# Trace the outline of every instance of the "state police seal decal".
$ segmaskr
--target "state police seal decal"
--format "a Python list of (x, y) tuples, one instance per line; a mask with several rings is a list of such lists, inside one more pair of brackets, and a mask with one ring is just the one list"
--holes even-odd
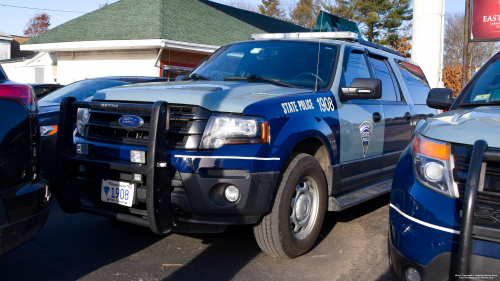
[(362, 122), (359, 128), (360, 128), (361, 137), (362, 141), (363, 153), (364, 157), (366, 157), (366, 153), (368, 149), (369, 144), (372, 132), (373, 126), (369, 121), (365, 121), (363, 122)]

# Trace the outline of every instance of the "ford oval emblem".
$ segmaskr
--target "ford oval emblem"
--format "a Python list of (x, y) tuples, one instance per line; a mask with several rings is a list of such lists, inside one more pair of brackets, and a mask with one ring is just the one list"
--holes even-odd
[(121, 117), (118, 121), (120, 125), (121, 125), (128, 128), (136, 128), (141, 126), (144, 124), (144, 120), (141, 117), (132, 115), (128, 115)]

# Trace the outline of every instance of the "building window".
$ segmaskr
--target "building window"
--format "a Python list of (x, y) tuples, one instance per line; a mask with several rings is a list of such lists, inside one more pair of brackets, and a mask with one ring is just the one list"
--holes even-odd
[(175, 81), (178, 75), (185, 75), (189, 73), (189, 72), (193, 70), (193, 68), (188, 67), (184, 67), (168, 65), (164, 65), (163, 67), (162, 76), (163, 77), (169, 78), (169, 81)]

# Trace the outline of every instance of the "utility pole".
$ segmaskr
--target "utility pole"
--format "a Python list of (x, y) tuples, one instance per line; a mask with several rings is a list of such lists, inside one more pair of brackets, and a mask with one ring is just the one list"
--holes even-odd
[(469, 53), (468, 55), (469, 50), (468, 45), (469, 47), (469, 33), (470, 11), (470, 0), (466, 0), (465, 14), (464, 35), (463, 56), (462, 78), (462, 89), (463, 89), (468, 81), (469, 59)]
[(419, 64), (427, 79), (431, 88), (443, 87), (442, 78), (443, 49), (444, 35), (444, 18), (445, 0), (414, 0), (413, 13), (412, 47), (411, 56), (411, 60)]

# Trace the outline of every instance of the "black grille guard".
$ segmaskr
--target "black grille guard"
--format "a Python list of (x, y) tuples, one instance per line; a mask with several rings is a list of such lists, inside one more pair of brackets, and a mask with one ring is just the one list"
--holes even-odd
[(477, 140), (474, 144), (471, 158), (469, 168), (465, 190), (459, 242), (459, 251), (457, 267), (457, 273), (462, 276), (471, 274), (470, 268), (472, 251), (473, 235), (477, 233), (488, 236), (493, 235), (498, 236), (499, 232), (497, 228), (493, 227), (474, 225), (474, 221), (478, 191), (481, 192), (484, 185), (484, 181), (486, 170), (486, 162), (495, 162), (500, 163), (500, 152), (497, 150), (488, 150), (487, 142), (483, 140)]
[[(85, 212), (135, 224), (150, 227), (152, 231), (158, 234), (167, 234), (172, 231), (173, 225), (171, 206), (171, 195), (172, 189), (171, 185), (172, 173), (168, 165), (166, 141), (166, 135), (169, 128), (170, 105), (164, 101), (157, 101), (153, 104), (130, 104), (110, 102), (88, 102), (78, 101), (73, 97), (65, 97), (61, 103), (59, 118), (56, 151), (56, 173), (57, 177), (56, 184), (59, 188), (58, 197), (59, 203), (62, 210), (69, 213)], [(84, 157), (80, 155), (76, 155), (73, 140), (73, 126), (76, 122), (78, 108), (86, 108), (98, 110), (119, 111), (125, 113), (151, 113), (147, 157), (147, 164), (143, 165), (122, 161), (104, 161), (90, 157)], [(143, 173), (147, 176), (146, 190), (147, 218), (107, 211), (84, 206), (80, 202), (77, 190), (77, 169), (80, 164), (123, 171)]]

